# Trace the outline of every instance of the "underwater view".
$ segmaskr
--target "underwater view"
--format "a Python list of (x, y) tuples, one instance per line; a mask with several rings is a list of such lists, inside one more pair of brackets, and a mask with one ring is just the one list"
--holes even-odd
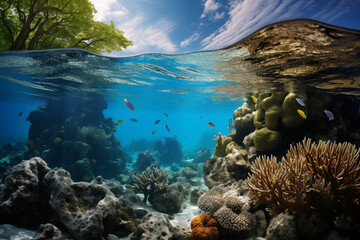
[(263, 27), (235, 44), (216, 50), (176, 54), (151, 53), (127, 57), (104, 56), (79, 48), (61, 48), (45, 50), (0, 52), (0, 239), (47, 239), (106, 240), (125, 239), (133, 240), (160, 239), (182, 240), (283, 239), (360, 239), (360, 31), (335, 26), (312, 20), (301, 19), (280, 22)]

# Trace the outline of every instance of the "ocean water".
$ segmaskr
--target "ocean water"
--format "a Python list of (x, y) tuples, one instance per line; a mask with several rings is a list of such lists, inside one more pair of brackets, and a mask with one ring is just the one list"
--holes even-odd
[[(17, 147), (16, 153), (4, 152), (0, 165), (15, 156), (40, 156), (49, 162), (51, 167), (67, 167), (85, 157), (94, 164), (104, 163), (105, 171), (84, 172), (71, 168), (73, 172), (79, 174), (78, 179), (90, 181), (100, 173), (105, 178), (114, 178), (127, 167), (131, 170), (139, 153), (147, 149), (154, 150), (159, 142), (165, 143), (170, 139), (180, 144), (182, 164), (176, 166), (183, 167), (193, 159), (200, 148), (209, 149), (213, 157), (216, 143), (213, 138), (221, 132), (224, 136), (229, 134), (229, 119), (233, 120), (233, 112), (246, 102), (253, 104), (251, 96), (284, 92), (299, 92), (309, 94), (309, 104), (316, 106), (319, 95), (324, 99), (331, 99), (330, 109), (335, 113), (336, 125), (331, 125), (323, 112), (317, 113), (327, 125), (318, 133), (318, 125), (314, 126), (310, 123), (305, 123), (306, 131), (291, 129), (286, 142), (273, 152), (264, 152), (279, 154), (285, 152), (294, 135), (294, 141), (306, 136), (315, 136), (322, 140), (349, 141), (359, 147), (360, 103), (360, 31), (346, 29), (308, 20), (300, 20), (280, 23), (263, 28), (236, 44), (219, 50), (170, 55), (157, 53), (121, 58), (103, 56), (79, 49), (62, 49), (16, 52), (0, 52), (0, 148), (10, 143)], [(66, 144), (74, 144), (80, 139), (91, 145), (90, 150), (81, 147), (78, 153)], [(107, 163), (107, 159), (123, 162), (116, 167)], [(91, 126), (96, 127), (90, 140), (86, 138)], [(347, 127), (346, 133), (338, 129), (341, 124)], [(125, 99), (132, 103), (134, 111), (127, 106)], [(104, 143), (98, 136), (106, 138), (108, 142)], [(169, 163), (160, 163), (165, 167), (169, 167)]]

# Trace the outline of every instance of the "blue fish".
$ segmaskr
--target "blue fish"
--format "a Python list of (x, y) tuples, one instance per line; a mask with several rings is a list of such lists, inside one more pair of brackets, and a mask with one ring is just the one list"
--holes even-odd
[(138, 120), (134, 118), (128, 119), (132, 122), (138, 122)]
[(161, 120), (156, 120), (155, 123), (155, 125), (159, 123), (160, 121)]
[(324, 112), (328, 118), (330, 120), (328, 121), (333, 120), (334, 120), (334, 116), (332, 112), (328, 110), (325, 109)]
[(232, 122), (232, 118), (231, 117), (228, 121), (228, 131), (231, 132), (233, 131), (231, 130), (235, 127), (234, 126)]
[(305, 104), (301, 99), (297, 97), (296, 100), (301, 106), (305, 106)]
[(164, 115), (165, 117), (169, 117), (168, 116), (165, 112)]
[(338, 137), (336, 136), (330, 140), (331, 143), (335, 143), (338, 142)]
[(153, 129), (152, 132), (152, 134), (155, 134), (156, 133), (156, 129)]
[(170, 129), (168, 125), (166, 123), (166, 128), (170, 134)]
[(131, 110), (134, 111), (134, 108), (131, 102), (129, 102), (125, 97), (124, 101), (126, 102), (126, 106)]

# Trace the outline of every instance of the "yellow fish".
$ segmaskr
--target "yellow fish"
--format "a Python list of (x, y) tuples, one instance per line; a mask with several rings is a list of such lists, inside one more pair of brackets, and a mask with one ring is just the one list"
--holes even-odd
[(125, 120), (121, 119), (120, 119), (116, 122), (119, 123), (121, 123)]
[(54, 139), (54, 143), (57, 144), (61, 142), (63, 140), (61, 138), (57, 137)]
[(256, 97), (252, 95), (251, 97), (254, 103), (255, 103), (256, 105), (257, 101)]
[(232, 135), (233, 134), (235, 134), (237, 133), (233, 130), (231, 130)]
[(118, 124), (120, 123), (117, 122), (113, 123), (113, 126), (118, 126)]
[(83, 113), (80, 115), (80, 118), (84, 118), (86, 115), (87, 114)]
[(306, 119), (307, 117), (307, 116), (302, 110), (298, 109), (297, 110), (297, 111), (302, 118)]

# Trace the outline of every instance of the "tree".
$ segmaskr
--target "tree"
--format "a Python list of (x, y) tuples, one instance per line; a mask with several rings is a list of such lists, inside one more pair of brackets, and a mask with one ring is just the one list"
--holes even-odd
[(25, 50), (44, 49), (66, 47), (77, 47), (86, 49), (97, 53), (106, 52), (119, 51), (133, 44), (132, 42), (124, 37), (123, 32), (116, 28), (112, 21), (108, 24), (92, 20), (96, 11), (92, 3), (87, 0), (0, 0), (0, 49), (5, 50)]

